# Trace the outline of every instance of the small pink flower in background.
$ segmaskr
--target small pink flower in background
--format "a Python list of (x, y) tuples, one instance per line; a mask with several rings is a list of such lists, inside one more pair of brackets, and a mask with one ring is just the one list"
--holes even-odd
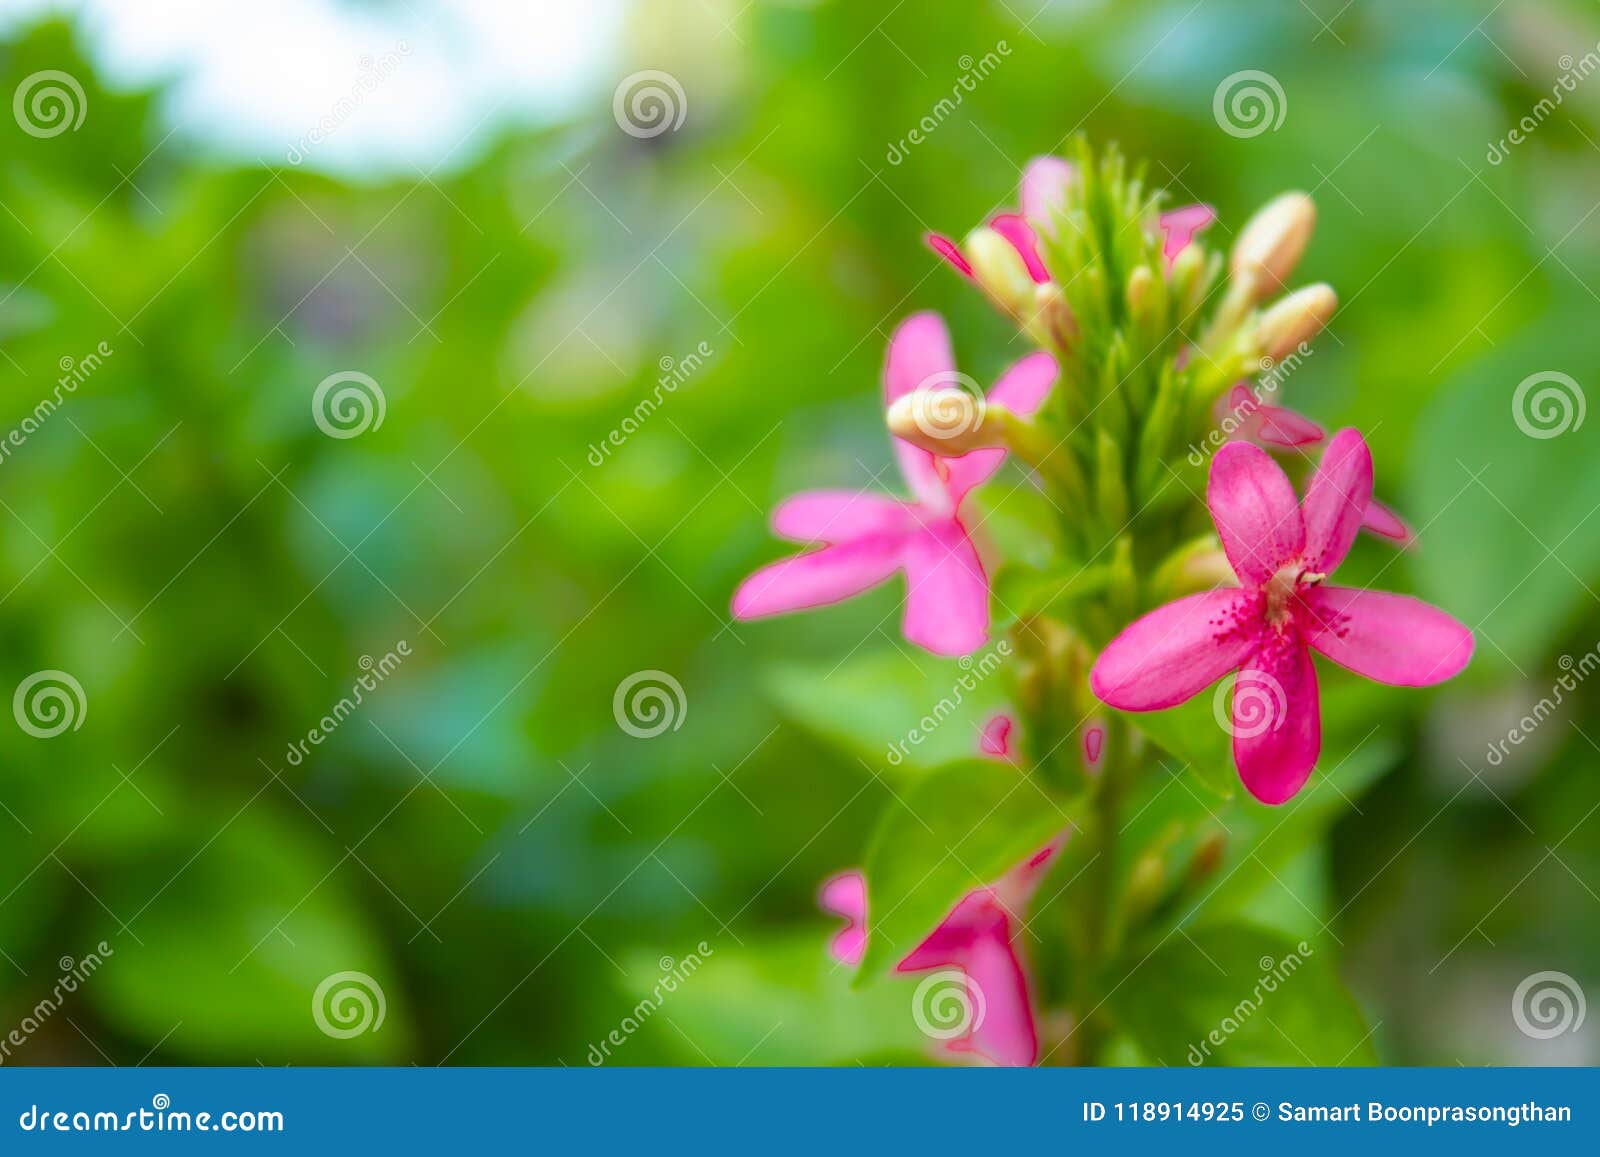
[[(1220, 448), (1212, 463), (1206, 501), (1240, 586), (1195, 594), (1155, 610), (1130, 625), (1104, 649), (1089, 676), (1093, 692), (1112, 707), (1135, 712), (1167, 709), (1187, 700), (1230, 671), (1238, 671), (1234, 700), (1233, 752), (1243, 784), (1258, 799), (1271, 805), (1288, 800), (1305, 784), (1320, 752), (1320, 708), (1312, 650), (1365, 677), (1397, 686), (1428, 686), (1452, 677), (1466, 665), (1473, 650), (1472, 632), (1446, 613), (1408, 596), (1325, 585), (1324, 581), (1345, 557), (1368, 511), (1373, 477), (1371, 454), (1359, 433), (1347, 428), (1332, 438), (1300, 504), (1286, 475), (1260, 447), (1235, 441)], [(1246, 716), (1266, 702), (1267, 719)]]
[[(744, 619), (819, 607), (859, 594), (905, 571), (908, 587), (902, 630), (908, 640), (936, 654), (959, 657), (985, 644), (989, 625), (989, 581), (961, 513), (966, 496), (996, 471), (1005, 456), (1002, 449), (980, 449), (956, 458), (940, 457), (896, 437), (893, 444), (904, 476), (916, 499), (910, 502), (873, 494), (836, 491), (809, 492), (784, 501), (772, 515), (775, 533), (819, 548), (766, 566), (742, 582), (732, 599), (733, 615)], [(886, 370), (886, 404), (922, 388), (948, 387), (959, 380), (946, 326), (936, 313), (919, 313), (903, 322), (890, 341)], [(988, 392), (988, 398), (1018, 414), (1032, 414), (1050, 391), (1058, 371), (1050, 354), (1034, 353), (1013, 364)]]
[[(1232, 420), (1235, 437), (1269, 449), (1299, 449), (1324, 442), (1325, 432), (1316, 422), (1292, 410), (1262, 402), (1247, 382), (1240, 382), (1217, 403), (1217, 419), (1220, 424)], [(1391, 508), (1374, 498), (1370, 501), (1363, 518), (1362, 528), (1404, 546), (1412, 545), (1415, 536), (1410, 528)]]
[[(1056, 157), (1035, 157), (1025, 168), (1020, 191), (1021, 213), (1001, 213), (990, 220), (990, 226), (1018, 251), (1033, 281), (1042, 284), (1051, 280), (1038, 253), (1037, 230), (1049, 231), (1055, 210), (1063, 201), (1066, 189), (1077, 179), (1076, 169), (1071, 163)], [(942, 234), (929, 233), (926, 238), (931, 248), (969, 279), (976, 277), (972, 265), (957, 243)]]
[[(1066, 838), (1061, 836), (1006, 874), (997, 884), (970, 891), (924, 941), (896, 965), (896, 972), (910, 973), (939, 969), (958, 969), (969, 987), (969, 1006), (974, 1012), (966, 1033), (943, 1043), (950, 1052), (977, 1054), (1000, 1066), (1027, 1066), (1037, 1060), (1037, 1039), (1026, 974), (1013, 946), (1016, 913), (1021, 911)], [(867, 911), (866, 881), (861, 873), (851, 871), (830, 878), (821, 889), (818, 902), (823, 909), (848, 921), (830, 943), (830, 952), (844, 964), (858, 964), (865, 950)]]
[(1202, 202), (1176, 208), (1160, 216), (1159, 226), (1164, 235), (1163, 256), (1169, 273), (1178, 257), (1198, 233), (1210, 226), (1217, 219), (1213, 207)]
[[(928, 937), (898, 964), (895, 971), (905, 973), (945, 968), (960, 969), (969, 988), (969, 1005), (974, 1014), (965, 1034), (945, 1042), (948, 1051), (980, 1055), (1000, 1066), (1028, 1066), (1037, 1059), (1037, 1042), (1026, 974), (1013, 948), (1014, 914), (1022, 910), (1066, 839), (1064, 833), (1004, 875), (998, 883), (970, 891)], [(830, 952), (840, 962), (856, 966), (864, 955), (867, 931), (867, 889), (863, 874), (849, 870), (827, 880), (819, 893), (819, 907), (847, 921), (830, 943)], [(1009, 738), (1015, 723), (1003, 713), (990, 719), (983, 729), (979, 750), (998, 759), (1012, 758)]]
[(1103, 727), (1096, 725), (1086, 729), (1083, 738), (1083, 746), (1086, 766), (1092, 771), (1098, 772), (1103, 752), (1105, 736), (1105, 731)]

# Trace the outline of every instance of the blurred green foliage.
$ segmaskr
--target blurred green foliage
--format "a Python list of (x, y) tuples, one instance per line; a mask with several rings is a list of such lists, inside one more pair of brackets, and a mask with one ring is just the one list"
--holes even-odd
[[(17, 429), (102, 342), (110, 351), (0, 463), (0, 691), (49, 668), (72, 673), (86, 693), (81, 725), (49, 740), (0, 726), (0, 1031), (22, 1020), (74, 960), (105, 939), (115, 956), (8, 1058), (14, 1063), (583, 1063), (670, 966), (707, 942), (707, 965), (611, 1056), (612, 1063), (869, 1063), (924, 1055), (895, 984), (855, 992), (827, 959), (816, 883), (862, 857), (876, 816), (915, 769), (885, 773), (883, 750), (953, 681), (952, 669), (898, 641), (896, 589), (804, 618), (730, 627), (725, 600), (740, 576), (780, 552), (764, 525), (773, 502), (800, 487), (870, 485), (890, 461), (877, 404), (881, 349), (895, 320), (919, 307), (947, 313), (966, 369), (983, 381), (1022, 350), (997, 317), (920, 244), (924, 228), (958, 233), (1013, 197), (1020, 164), (1079, 130), (1146, 159), (1178, 198), (1217, 205), (1216, 246), (1264, 199), (1289, 186), (1313, 191), (1322, 217), (1302, 273), (1340, 289), (1342, 311), (1289, 389), (1295, 408), (1366, 432), (1378, 459), (1378, 491), (1422, 530), (1414, 553), (1366, 543), (1348, 563), (1351, 581), (1417, 590), (1478, 629), (1478, 656), (1465, 678), (1433, 695), (1363, 690), (1330, 675), (1329, 731), (1365, 764), (1323, 763), (1345, 795), (1331, 839), (1288, 861), (1242, 858), (1228, 909), (1335, 948), (1384, 1061), (1595, 1061), (1594, 1034), (1542, 1043), (1516, 1032), (1507, 1004), (1519, 978), (1549, 968), (1600, 984), (1599, 722), (1589, 686), (1498, 766), (1483, 755), (1600, 636), (1600, 421), (1534, 440), (1512, 421), (1512, 391), (1531, 373), (1555, 370), (1596, 385), (1591, 313), (1600, 301), (1600, 87), (1582, 87), (1499, 166), (1485, 153), (1600, 36), (1588, 5), (1540, 2), (1076, 3), (936, 3), (899, 8), (831, 2), (639, 6), (615, 76), (649, 66), (673, 72), (690, 101), (681, 130), (637, 141), (610, 120), (610, 77), (586, 121), (515, 133), (425, 176), (345, 182), (282, 165), (222, 162), (161, 119), (156, 93), (108, 92), (64, 25), (45, 25), (0, 48), (0, 92), (49, 67), (81, 80), (90, 111), (80, 130), (41, 140), (6, 125), (0, 184), (0, 428)], [(1220, 131), (1211, 104), (1222, 77), (1267, 68), (1288, 99), (1283, 127), (1245, 140)], [(383, 424), (349, 440), (326, 437), (311, 418), (317, 383), (345, 369), (371, 374), (387, 398)], [(387, 996), (382, 1029), (338, 1040), (313, 1023), (312, 992), (339, 970), (367, 972)], [(613, 691), (639, 669), (668, 671), (686, 690), (681, 726), (645, 741), (616, 726)], [(413, 654), (300, 764), (286, 754), (401, 639)], [(886, 155), (980, 57), (1005, 42), (1004, 62), (898, 164)], [(618, 449), (589, 455), (702, 341), (713, 352)], [(929, 746), (959, 755), (964, 719)], [(1137, 972), (1119, 996), (1141, 1020)]]

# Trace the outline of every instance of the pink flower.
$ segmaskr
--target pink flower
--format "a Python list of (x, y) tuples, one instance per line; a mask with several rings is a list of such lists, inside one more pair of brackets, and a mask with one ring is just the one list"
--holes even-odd
[(1163, 256), (1169, 273), (1177, 258), (1193, 240), (1195, 235), (1211, 225), (1216, 219), (1215, 210), (1209, 205), (1197, 203), (1177, 208), (1160, 216), (1159, 225), (1164, 235)]
[[(1037, 1042), (1026, 975), (1013, 947), (1013, 914), (1021, 910), (1066, 839), (1064, 833), (1007, 873), (998, 884), (970, 891), (924, 942), (897, 964), (896, 971), (906, 973), (951, 967), (962, 972), (974, 1014), (968, 1032), (944, 1043), (951, 1052), (979, 1054), (999, 1066), (1028, 1066), (1037, 1059)], [(860, 871), (847, 871), (826, 880), (819, 894), (820, 908), (847, 920), (830, 944), (830, 953), (841, 962), (856, 966), (865, 954), (867, 905), (866, 882)], [(987, 721), (980, 739), (980, 751), (998, 759), (1011, 759), (1012, 718), (1002, 714)]]
[[(1240, 382), (1217, 403), (1217, 419), (1220, 424), (1231, 423), (1234, 437), (1271, 449), (1298, 449), (1320, 443), (1326, 438), (1323, 429), (1314, 421), (1292, 410), (1263, 402), (1247, 382)], [(1362, 529), (1409, 547), (1415, 538), (1411, 529), (1391, 508), (1374, 498), (1370, 501), (1362, 521)]]
[(1320, 710), (1312, 650), (1363, 676), (1395, 686), (1428, 686), (1452, 677), (1466, 665), (1474, 648), (1471, 632), (1451, 616), (1418, 600), (1394, 594), (1326, 585), (1324, 581), (1345, 557), (1369, 507), (1373, 473), (1370, 452), (1359, 433), (1346, 428), (1331, 440), (1300, 504), (1286, 475), (1262, 449), (1241, 441), (1222, 446), (1211, 464), (1207, 501), (1224, 549), (1242, 586), (1195, 594), (1157, 609), (1131, 624), (1106, 647), (1089, 675), (1093, 692), (1112, 707), (1135, 712), (1163, 710), (1189, 699), (1228, 672), (1237, 670), (1233, 715), (1233, 755), (1244, 785), (1258, 799), (1271, 805), (1289, 800), (1306, 782), (1320, 751)]
[[(1038, 252), (1038, 233), (1053, 233), (1055, 215), (1071, 185), (1078, 179), (1075, 165), (1056, 157), (1034, 157), (1025, 168), (1019, 195), (1021, 213), (1001, 213), (988, 222), (1020, 255), (1031, 279), (1039, 285), (1052, 280)], [(1157, 223), (1164, 236), (1163, 255), (1168, 269), (1196, 234), (1215, 221), (1215, 211), (1205, 204), (1186, 205), (1162, 215)], [(976, 278), (972, 263), (954, 240), (937, 233), (928, 233), (927, 240), (931, 248), (970, 280)]]
[[(1077, 178), (1076, 168), (1070, 162), (1054, 157), (1036, 157), (1031, 160), (1025, 169), (1020, 191), (1021, 213), (1003, 213), (992, 218), (989, 225), (1017, 250), (1034, 282), (1042, 284), (1051, 280), (1038, 252), (1037, 230), (1050, 231), (1056, 208), (1062, 204), (1067, 189)], [(938, 233), (929, 233), (926, 238), (931, 248), (970, 280), (975, 277), (972, 264), (953, 240)]]
[[(971, 490), (993, 474), (1005, 456), (1002, 449), (982, 449), (954, 458), (938, 457), (901, 439), (893, 439), (901, 470), (916, 499), (910, 502), (874, 494), (833, 491), (808, 492), (784, 501), (772, 515), (775, 533), (802, 543), (818, 544), (818, 548), (763, 567), (740, 585), (731, 602), (734, 617), (746, 619), (822, 606), (859, 594), (904, 571), (909, 583), (902, 628), (908, 640), (938, 655), (955, 656), (971, 653), (986, 643), (989, 623), (989, 580), (962, 516), (962, 503)], [(948, 332), (938, 314), (920, 313), (904, 321), (890, 340), (886, 370), (886, 403), (922, 388), (948, 386), (958, 380)], [(1048, 354), (1034, 353), (1015, 363), (988, 392), (989, 399), (1023, 415), (1034, 413), (1055, 382), (1056, 364)]]
[[(962, 972), (972, 1013), (969, 1030), (943, 1045), (951, 1052), (977, 1054), (1001, 1066), (1028, 1066), (1037, 1060), (1038, 1047), (1027, 977), (1014, 946), (1016, 914), (1025, 906), (1049, 864), (1066, 841), (1063, 835), (1007, 873), (997, 884), (970, 891), (924, 941), (895, 966), (899, 974), (950, 968)], [(857, 965), (865, 952), (867, 908), (866, 882), (860, 871), (836, 874), (824, 884), (818, 897), (821, 908), (848, 921), (831, 942), (830, 951), (842, 963)]]

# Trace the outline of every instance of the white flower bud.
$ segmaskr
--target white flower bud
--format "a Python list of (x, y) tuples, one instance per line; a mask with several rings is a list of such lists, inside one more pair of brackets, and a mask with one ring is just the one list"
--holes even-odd
[(984, 399), (959, 388), (939, 389), (918, 389), (897, 399), (887, 411), (887, 424), (892, 434), (937, 455), (949, 457), (961, 456), (973, 450), (1005, 445), (1000, 422), (985, 422), (987, 406)]
[(1329, 285), (1319, 283), (1298, 290), (1278, 302), (1262, 314), (1256, 328), (1255, 342), (1258, 352), (1275, 360), (1281, 360), (1310, 340), (1324, 328), (1337, 306), (1337, 297)]
[(1244, 227), (1232, 251), (1230, 267), (1234, 277), (1252, 284), (1254, 299), (1258, 301), (1282, 290), (1304, 252), (1310, 238), (1316, 219), (1315, 205), (1309, 195), (1299, 192), (1281, 194), (1257, 212)]
[(991, 227), (981, 226), (969, 234), (961, 250), (972, 266), (976, 279), (1002, 307), (1013, 313), (1020, 312), (1033, 301), (1035, 285), (1022, 256), (1012, 244)]

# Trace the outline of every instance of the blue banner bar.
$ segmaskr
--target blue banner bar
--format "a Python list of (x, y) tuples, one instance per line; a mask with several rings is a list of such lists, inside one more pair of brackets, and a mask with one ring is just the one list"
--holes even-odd
[(587, 1151), (649, 1153), (691, 1148), (698, 1154), (939, 1151), (994, 1154), (1039, 1146), (1066, 1153), (1137, 1152), (1248, 1152), (1267, 1144), (1286, 1154), (1384, 1152), (1448, 1143), (1451, 1153), (1538, 1148), (1544, 1153), (1595, 1152), (1600, 1138), (1600, 1070), (1466, 1069), (997, 1070), (907, 1069), (791, 1070), (763, 1069), (0, 1069), (0, 1153), (90, 1148), (164, 1150), (189, 1143), (220, 1152), (230, 1143), (314, 1151), (391, 1146), (405, 1153), (469, 1142), (516, 1146), (516, 1151)]

